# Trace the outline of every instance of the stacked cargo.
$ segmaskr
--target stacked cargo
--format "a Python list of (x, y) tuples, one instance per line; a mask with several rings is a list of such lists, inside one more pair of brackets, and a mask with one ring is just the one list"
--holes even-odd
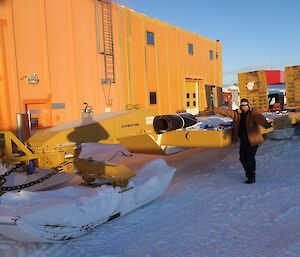
[(268, 101), (268, 91), (265, 71), (261, 70), (260, 71), (256, 71), (240, 73), (238, 75), (239, 86), (240, 92), (240, 98), (247, 98), (253, 108), (258, 109), (264, 110), (268, 110), (269, 106)]
[[(240, 98), (247, 98), (254, 109), (260, 110), (265, 112), (272, 111), (269, 113), (265, 113), (265, 116), (273, 120), (273, 127), (275, 131), (277, 131), (273, 138), (283, 138), (281, 131), (283, 131), (284, 136), (286, 135), (285, 130), (291, 128), (292, 125), (299, 122), (299, 114), (296, 112), (279, 111), (285, 109), (284, 102), (284, 94), (281, 90), (284, 86), (284, 73), (279, 70), (265, 71), (267, 70), (261, 70), (259, 71), (240, 73), (238, 75), (240, 94)], [(296, 108), (300, 107), (300, 66), (292, 67), (290, 74), (286, 74), (287, 82), (287, 88), (286, 86), (287, 93), (286, 98), (288, 102), (288, 108)], [(276, 109), (274, 104), (280, 104), (280, 108)], [(280, 136), (278, 136), (280, 131)]]
[(300, 108), (300, 65), (296, 66), (285, 67), (286, 85), (286, 91), (287, 107), (290, 108)]

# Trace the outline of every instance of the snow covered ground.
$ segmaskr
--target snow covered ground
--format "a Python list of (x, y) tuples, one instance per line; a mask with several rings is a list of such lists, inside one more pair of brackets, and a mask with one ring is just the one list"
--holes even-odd
[[(221, 149), (193, 149), (165, 158), (169, 164), (176, 166), (177, 170), (172, 182), (167, 191), (151, 203), (124, 216), (116, 219), (98, 228), (88, 235), (75, 240), (59, 244), (22, 243), (13, 241), (0, 235), (0, 257), (18, 256), (43, 257), (53, 257), (101, 256), (110, 257), (122, 256), (135, 257), (154, 257), (158, 256), (169, 257), (183, 256), (236, 257), (278, 256), (283, 257), (300, 257), (300, 134), (289, 139), (279, 141), (267, 140), (259, 149), (257, 155), (257, 183), (249, 185), (243, 184), (244, 176), (242, 168), (238, 160), (238, 144)], [(135, 160), (128, 158), (134, 165)]]

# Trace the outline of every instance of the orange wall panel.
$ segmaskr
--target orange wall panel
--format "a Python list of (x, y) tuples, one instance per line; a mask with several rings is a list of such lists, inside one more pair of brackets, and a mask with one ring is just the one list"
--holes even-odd
[[(101, 81), (97, 81), (97, 51), (96, 46), (94, 9), (95, 7), (92, 1), (86, 1), (85, 8), (82, 8), (82, 1), (77, 0), (72, 2), (72, 17), (73, 37), (69, 44), (73, 44), (73, 48), (75, 75), (75, 90), (77, 98), (76, 109), (78, 111), (84, 106), (83, 103), (87, 101), (89, 105), (95, 106), (96, 102), (104, 103), (104, 98), (98, 99), (96, 93)], [(110, 99), (106, 99), (107, 102)]]
[[(53, 104), (58, 103), (65, 104), (66, 109), (52, 109), (52, 119), (55, 124), (65, 122), (71, 117), (74, 119), (79, 118), (74, 111), (76, 106), (77, 99), (75, 91), (75, 85), (74, 54), (71, 42), (73, 41), (68, 30), (72, 31), (72, 27), (68, 27), (71, 22), (69, 6), (65, 0), (59, 1), (47, 1), (45, 5), (48, 42), (49, 69), (49, 73), (51, 88), (51, 100)], [(55, 19), (51, 18), (53, 17), (58, 17)], [(70, 109), (68, 112), (66, 108)]]
[[(172, 105), (172, 109), (169, 110), (170, 114), (173, 110), (176, 112), (180, 111), (182, 108), (182, 95), (180, 90), (180, 86), (179, 82), (181, 77), (179, 74), (179, 57), (177, 53), (178, 51), (178, 46), (177, 29), (175, 28), (170, 28), (165, 30), (167, 30), (168, 53), (168, 78), (170, 86), (170, 92), (172, 96), (172, 97), (167, 98), (169, 101), (171, 107)], [(176, 96), (178, 97), (173, 97)]]
[[(26, 1), (12, 1), (15, 43), (16, 51), (16, 61), (18, 72), (18, 77), (20, 92), (20, 97), (25, 99), (34, 98), (32, 99), (41, 98), (47, 98), (49, 94), (48, 75), (47, 67), (48, 63), (47, 49), (45, 43), (46, 32), (44, 28), (45, 20), (43, 1), (30, 0)], [(26, 78), (35, 73), (39, 79), (39, 83), (34, 85), (28, 84)]]
[(131, 85), (132, 103), (135, 104), (139, 104), (144, 107), (147, 107), (147, 88), (145, 75), (145, 33), (143, 24), (143, 20), (141, 18), (142, 15), (135, 13), (131, 13), (129, 17), (130, 31), (127, 35), (129, 38), (129, 42), (128, 46), (129, 50), (130, 80)]
[[(144, 27), (143, 32), (144, 30), (145, 50), (145, 65), (144, 63), (146, 74), (146, 87), (148, 88), (148, 92), (153, 91), (157, 92), (158, 88), (158, 77), (157, 62), (158, 64), (157, 55), (157, 50), (160, 46), (161, 43), (157, 31), (155, 22), (148, 18), (143, 17), (144, 23)], [(149, 32), (153, 32), (154, 34), (154, 45), (147, 44), (147, 31)], [(148, 98), (146, 102), (149, 102)]]
[[(159, 46), (157, 50), (158, 74), (158, 84), (159, 92), (158, 99), (160, 104), (159, 105), (159, 113), (167, 114), (172, 112), (171, 103), (171, 99), (174, 98), (172, 95), (169, 81), (170, 73), (169, 56), (170, 50), (168, 42), (167, 28), (166, 25), (162, 25), (164, 26), (159, 26), (157, 27), (158, 43)], [(169, 99), (169, 101), (167, 100), (165, 99)]]
[(115, 4), (116, 13), (115, 17), (116, 17), (115, 27), (118, 33), (117, 34), (115, 42), (122, 47), (117, 48), (118, 50), (119, 58), (116, 59), (118, 67), (119, 72), (118, 73), (120, 83), (118, 83), (120, 96), (120, 109), (125, 109), (127, 104), (132, 104), (132, 97), (130, 83), (131, 85), (130, 78), (130, 63), (129, 56), (130, 54), (128, 45), (130, 44), (128, 34), (130, 33), (129, 30), (130, 25), (128, 17), (130, 14), (126, 8), (119, 8)]
[(10, 106), (9, 97), (8, 87), (7, 68), (5, 53), (4, 29), (4, 26), (6, 26), (6, 22), (5, 21), (0, 19), (0, 122), (1, 126), (0, 126), (3, 130), (7, 130), (11, 129), (11, 116), (12, 116), (10, 108), (7, 108), (7, 106)]

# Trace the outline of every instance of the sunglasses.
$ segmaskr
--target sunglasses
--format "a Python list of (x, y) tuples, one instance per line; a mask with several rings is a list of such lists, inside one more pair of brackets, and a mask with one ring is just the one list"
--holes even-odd
[(241, 107), (248, 106), (250, 105), (248, 104), (240, 104)]

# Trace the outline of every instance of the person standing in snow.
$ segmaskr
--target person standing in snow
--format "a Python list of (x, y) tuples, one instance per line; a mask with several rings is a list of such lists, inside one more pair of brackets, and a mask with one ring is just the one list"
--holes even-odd
[(238, 136), (240, 139), (240, 152), (239, 150), (240, 161), (245, 171), (246, 178), (245, 183), (250, 184), (256, 182), (255, 174), (256, 166), (256, 162), (255, 157), (258, 147), (264, 140), (259, 128), (259, 124), (260, 125), (266, 128), (272, 127), (271, 122), (268, 122), (264, 116), (260, 113), (250, 108), (248, 99), (242, 98), (240, 104), (240, 108), (235, 111), (229, 109), (221, 108), (214, 108), (215, 113), (225, 116), (231, 117), (233, 120), (233, 142), (237, 142)]

